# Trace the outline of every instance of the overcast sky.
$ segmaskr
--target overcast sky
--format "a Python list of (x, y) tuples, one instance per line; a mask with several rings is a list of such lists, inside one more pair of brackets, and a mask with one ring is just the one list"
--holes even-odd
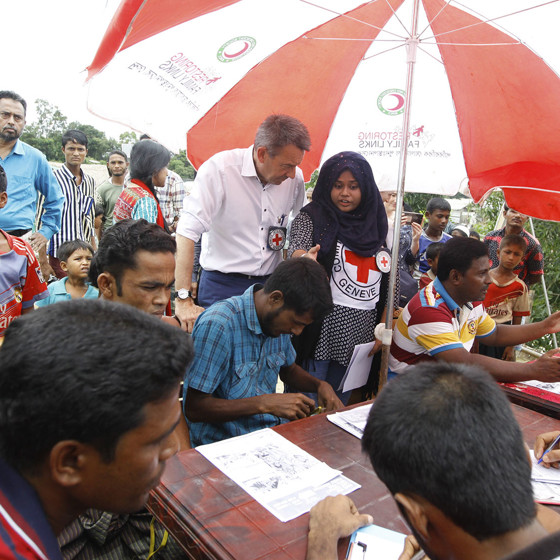
[(85, 124), (90, 124), (116, 138), (128, 128), (94, 116), (86, 108), (87, 88), (84, 84), (86, 75), (85, 69), (92, 60), (107, 26), (120, 0), (12, 0), (2, 2), (2, 37), (3, 50), (0, 66), (2, 76), (0, 89), (14, 90), (27, 100), (28, 106), (28, 123), (34, 121), (34, 100), (42, 98), (59, 107), (69, 120), (76, 120)]

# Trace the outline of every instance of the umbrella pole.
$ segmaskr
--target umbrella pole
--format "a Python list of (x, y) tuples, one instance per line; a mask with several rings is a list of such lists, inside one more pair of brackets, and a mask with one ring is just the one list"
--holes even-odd
[(381, 333), (382, 347), (382, 354), (379, 381), (379, 391), (386, 384), (387, 380), (389, 354), (392, 335), (392, 329), (394, 306), (394, 297), (398, 267), (400, 232), (400, 222), (402, 213), (408, 145), (410, 129), (410, 112), (415, 62), (418, 42), (417, 32), (419, 0), (414, 0), (411, 30), (411, 34), (406, 43), (407, 53), (407, 76), (406, 85), (405, 108), (403, 119), (402, 135), (399, 165), (396, 205), (394, 217), (392, 255), (386, 311), (385, 330)]
[[(548, 296), (546, 284), (544, 274), (541, 277), (541, 279), (547, 312), (549, 316), (552, 314)], [(535, 237), (534, 225), (532, 217), (530, 217), (529, 220), (531, 228), (531, 234)], [(558, 348), (558, 344), (557, 340), (556, 333), (552, 333), (553, 340), (555, 349)]]

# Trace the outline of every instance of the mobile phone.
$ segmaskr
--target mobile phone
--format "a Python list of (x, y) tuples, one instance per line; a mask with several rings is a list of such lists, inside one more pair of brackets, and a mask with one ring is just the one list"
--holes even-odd
[(408, 223), (415, 222), (421, 225), (423, 217), (423, 214), (416, 212), (404, 212), (404, 216), (406, 217), (406, 222)]

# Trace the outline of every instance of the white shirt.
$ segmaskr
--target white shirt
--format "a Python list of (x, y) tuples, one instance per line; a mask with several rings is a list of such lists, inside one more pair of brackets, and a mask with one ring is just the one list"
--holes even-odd
[(185, 198), (181, 217), (177, 227), (177, 233), (196, 242), (204, 232), (209, 232), (203, 236), (200, 263), (205, 270), (261, 276), (271, 274), (282, 259), (282, 251), (273, 251), (266, 245), (270, 225), (287, 227), (290, 212), (297, 213), (303, 205), (305, 197), (305, 187), (301, 170), (297, 167), (295, 178), (286, 180), (279, 185), (268, 184), (263, 186), (258, 178), (252, 156), (253, 146), (245, 149), (237, 149), (221, 152), (213, 156), (200, 167), (190, 196)]

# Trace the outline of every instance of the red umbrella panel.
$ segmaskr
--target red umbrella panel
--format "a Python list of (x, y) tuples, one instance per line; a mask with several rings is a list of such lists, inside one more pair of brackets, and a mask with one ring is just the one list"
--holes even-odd
[[(396, 187), (400, 148), (407, 133), (402, 130), (405, 93), (407, 52), (415, 43), (409, 34), (413, 0), (380, 0), (369, 2), (307, 2), (291, 0), (246, 0), (205, 3), (209, 13), (201, 13), (195, 2), (173, 2), (176, 18), (165, 8), (169, 1), (124, 2), (90, 69), (89, 106), (94, 112), (146, 132), (172, 148), (182, 147), (187, 133), (187, 154), (195, 168), (219, 150), (251, 145), (257, 125), (270, 113), (281, 112), (300, 118), (310, 129), (313, 146), (301, 165), (307, 178), (325, 158), (342, 149), (360, 151), (371, 163), (378, 183)], [(476, 202), (493, 188), (502, 187), (509, 205), (538, 218), (560, 220), (557, 192), (560, 188), (560, 80), (554, 69), (560, 65), (560, 55), (553, 42), (560, 13), (560, 3), (524, 0), (464, 1), (422, 0), (418, 30), (406, 172), (406, 190), (452, 194), (467, 183)], [(118, 92), (111, 86), (118, 74), (129, 86)], [(115, 40), (116, 28), (123, 36)]]

